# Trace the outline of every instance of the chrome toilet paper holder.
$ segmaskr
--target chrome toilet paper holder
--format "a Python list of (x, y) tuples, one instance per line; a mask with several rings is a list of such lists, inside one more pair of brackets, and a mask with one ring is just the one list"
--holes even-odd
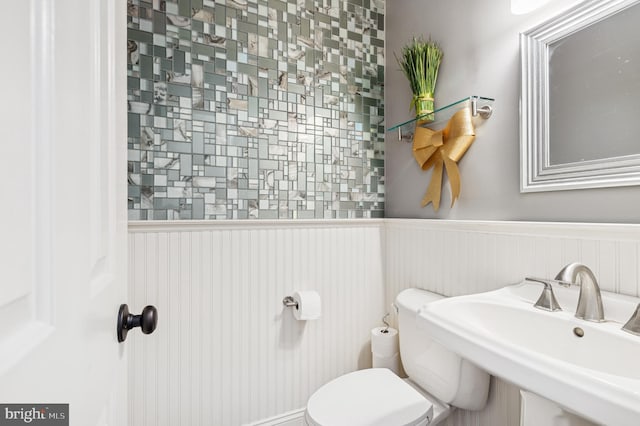
[(294, 318), (299, 321), (316, 320), (322, 316), (321, 301), (320, 295), (315, 290), (309, 290), (305, 291), (297, 291), (290, 295), (285, 297), (282, 301), (285, 308), (291, 307), (295, 308), (291, 312)]
[(298, 308), (298, 304), (294, 299), (292, 296), (286, 296), (282, 301), (283, 305), (286, 307), (295, 307), (297, 310)]

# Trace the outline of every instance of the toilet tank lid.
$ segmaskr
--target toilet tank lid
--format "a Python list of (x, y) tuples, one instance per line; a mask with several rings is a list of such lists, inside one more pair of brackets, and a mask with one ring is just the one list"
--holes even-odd
[(403, 308), (415, 312), (420, 308), (426, 304), (438, 300), (443, 299), (445, 296), (426, 290), (415, 288), (411, 288), (404, 290), (397, 295), (395, 303), (399, 308)]

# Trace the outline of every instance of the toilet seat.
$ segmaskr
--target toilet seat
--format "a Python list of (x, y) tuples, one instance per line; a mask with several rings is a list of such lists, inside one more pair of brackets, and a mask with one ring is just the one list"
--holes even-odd
[(305, 419), (310, 426), (411, 426), (426, 425), (433, 417), (433, 404), (421, 394), (403, 380), (386, 368), (374, 368), (353, 372), (339, 377), (324, 385), (314, 393), (308, 401)]

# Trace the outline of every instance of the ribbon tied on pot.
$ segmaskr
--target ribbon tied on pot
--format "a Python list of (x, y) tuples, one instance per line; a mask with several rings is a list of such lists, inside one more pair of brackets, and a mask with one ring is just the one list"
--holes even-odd
[(449, 179), (452, 197), (452, 207), (460, 193), (460, 175), (457, 163), (464, 155), (475, 139), (475, 131), (473, 126), (470, 108), (463, 108), (454, 114), (443, 129), (438, 131), (416, 125), (413, 142), (413, 151), (414, 157), (422, 170), (428, 170), (434, 168), (427, 191), (422, 201), (423, 207), (433, 202), (434, 211), (438, 211), (440, 204), (443, 173), (445, 169)]

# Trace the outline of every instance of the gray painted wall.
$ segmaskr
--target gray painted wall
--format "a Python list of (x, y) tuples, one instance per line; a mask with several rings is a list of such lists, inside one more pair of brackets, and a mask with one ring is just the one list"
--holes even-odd
[(594, 189), (521, 194), (519, 188), (519, 54), (518, 35), (577, 2), (554, 0), (540, 9), (524, 15), (512, 15), (509, 0), (476, 1), (466, 0), (394, 0), (387, 5), (386, 26), (385, 120), (387, 125), (410, 118), (408, 107), (411, 94), (408, 84), (398, 67), (393, 54), (415, 35), (430, 35), (441, 44), (445, 55), (440, 71), (436, 94), (436, 104), (442, 105), (473, 94), (496, 98), (493, 116), (477, 130), (476, 141), (459, 163), (462, 182), (461, 196), (454, 207), (450, 208), (450, 195), (446, 179), (440, 211), (435, 214), (431, 205), (423, 208), (419, 204), (428, 185), (430, 173), (421, 171), (413, 158), (410, 144), (398, 142), (395, 133), (386, 133), (385, 190), (386, 217), (504, 220), (611, 222), (640, 223), (640, 187)]

